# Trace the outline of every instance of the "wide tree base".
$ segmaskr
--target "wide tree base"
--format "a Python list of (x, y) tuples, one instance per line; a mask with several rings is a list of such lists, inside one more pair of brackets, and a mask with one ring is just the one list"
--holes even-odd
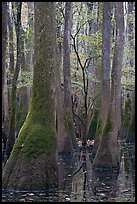
[(56, 164), (54, 163), (55, 159), (51, 157), (53, 155), (49, 153), (49, 155), (44, 155), (39, 158), (33, 158), (25, 157), (22, 159), (14, 159), (10, 158), (7, 162), (6, 167), (4, 170), (3, 175), (3, 183), (2, 185), (3, 189), (18, 190), (42, 190), (53, 189), (58, 188), (58, 173)]

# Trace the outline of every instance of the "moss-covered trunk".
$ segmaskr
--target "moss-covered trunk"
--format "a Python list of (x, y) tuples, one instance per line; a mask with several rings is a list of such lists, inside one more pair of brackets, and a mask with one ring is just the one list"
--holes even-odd
[(54, 74), (56, 66), (56, 45), (56, 34), (55, 11), (55, 2), (35, 2), (35, 7), (34, 11), (35, 21), (34, 31), (35, 35), (34, 46), (35, 53), (33, 85), (32, 92), (32, 98), (29, 112), (25, 121), (19, 133), (19, 135), (14, 146), (10, 157), (5, 166), (3, 173), (3, 188), (7, 188), (19, 190), (38, 190), (50, 188), (54, 188), (58, 186), (57, 160), (56, 147), (56, 142), (55, 119), (55, 98), (54, 100), (55, 91), (54, 82), (55, 78)]
[(117, 138), (117, 131), (115, 121), (114, 123), (115, 117), (114, 113), (115, 114), (112, 109), (112, 107), (111, 105), (107, 116), (106, 122), (101, 136), (101, 137), (98, 149), (93, 163), (93, 167), (102, 167), (113, 168), (117, 168), (119, 164), (119, 152)]

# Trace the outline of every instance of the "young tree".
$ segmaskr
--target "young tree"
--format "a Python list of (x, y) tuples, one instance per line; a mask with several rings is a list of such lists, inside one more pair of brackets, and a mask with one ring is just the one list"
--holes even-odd
[(115, 5), (115, 10), (116, 30), (116, 34), (115, 47), (113, 59), (112, 72), (111, 79), (112, 77), (111, 92), (111, 97), (110, 104), (107, 116), (103, 130), (101, 137), (100, 143), (94, 160), (93, 165), (94, 167), (99, 166), (103, 166), (112, 168), (113, 167), (118, 168), (119, 166), (119, 152), (117, 138), (119, 130), (120, 132), (121, 122), (121, 100), (120, 102), (121, 96), (121, 73), (123, 56), (124, 46), (124, 15), (123, 2), (116, 2)]
[(54, 188), (58, 186), (57, 161), (56, 146), (55, 113), (55, 86), (54, 82), (55, 80), (56, 58), (56, 34), (55, 11), (55, 2), (34, 2), (34, 20), (35, 18), (34, 27), (34, 72), (32, 94), (30, 109), (26, 119), (20, 131), (17, 139), (9, 159), (6, 164), (3, 173), (3, 188), (7, 188), (19, 190), (37, 190), (50, 188)]

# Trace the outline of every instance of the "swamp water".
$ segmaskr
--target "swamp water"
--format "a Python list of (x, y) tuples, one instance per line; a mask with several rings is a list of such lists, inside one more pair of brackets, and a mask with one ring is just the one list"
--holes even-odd
[(119, 172), (114, 170), (112, 171), (108, 169), (97, 169), (97, 168), (93, 170), (92, 165), (92, 152), (85, 148), (75, 155), (76, 158), (70, 159), (69, 156), (60, 155), (58, 163), (59, 169), (59, 180), (60, 190), (56, 192), (50, 191), (51, 190), (45, 191), (37, 191), (33, 192), (23, 191), (10, 191), (2, 190), (2, 202), (135, 202), (135, 160), (133, 152), (134, 145), (125, 143), (121, 143), (122, 150), (120, 167)]

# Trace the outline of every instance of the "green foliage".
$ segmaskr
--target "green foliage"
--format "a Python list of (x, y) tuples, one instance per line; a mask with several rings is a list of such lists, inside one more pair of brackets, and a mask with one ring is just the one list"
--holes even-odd
[(135, 86), (135, 77), (133, 78), (127, 78), (124, 76), (122, 76), (121, 81), (121, 85), (125, 87), (124, 88), (128, 89), (129, 88), (133, 90)]
[(20, 88), (26, 86), (32, 86), (33, 82), (33, 72), (31, 71), (32, 72), (25, 71), (21, 69), (18, 80), (18, 88)]
[(135, 75), (135, 67), (123, 67), (122, 70), (123, 75), (129, 73)]

